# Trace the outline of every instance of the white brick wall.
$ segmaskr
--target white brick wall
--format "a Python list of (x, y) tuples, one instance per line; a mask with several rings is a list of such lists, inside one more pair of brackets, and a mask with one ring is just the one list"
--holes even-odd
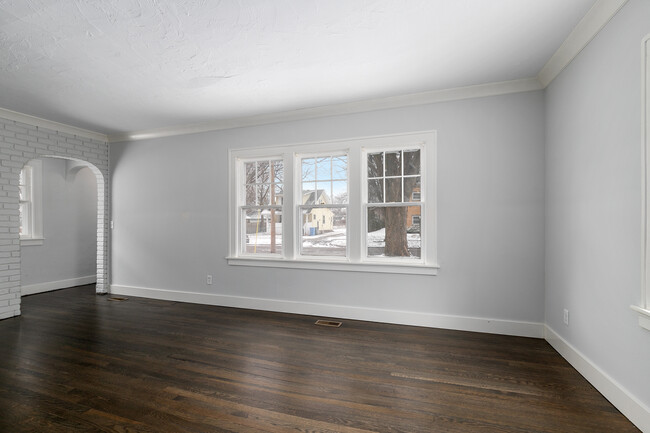
[(0, 117), (0, 319), (16, 316), (20, 314), (21, 282), (19, 224), (19, 201), (18, 186), (19, 174), (25, 163), (32, 159), (40, 157), (63, 157), (86, 162), (97, 178), (98, 197), (97, 246), (97, 293), (106, 293), (108, 289), (109, 207), (109, 146), (107, 142), (75, 135)]

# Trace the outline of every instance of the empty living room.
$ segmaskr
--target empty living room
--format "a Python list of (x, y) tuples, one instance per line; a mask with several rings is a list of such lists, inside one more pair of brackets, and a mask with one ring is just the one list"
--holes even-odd
[(649, 0), (0, 0), (0, 432), (509, 432), (516, 433), (650, 432), (650, 20)]

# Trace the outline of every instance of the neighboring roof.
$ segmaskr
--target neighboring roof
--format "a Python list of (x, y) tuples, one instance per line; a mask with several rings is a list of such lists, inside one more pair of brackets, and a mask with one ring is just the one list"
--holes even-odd
[(324, 189), (320, 189), (316, 191), (311, 191), (303, 192), (303, 205), (307, 205), (320, 204), (321, 198), (324, 204), (330, 204), (330, 200)]

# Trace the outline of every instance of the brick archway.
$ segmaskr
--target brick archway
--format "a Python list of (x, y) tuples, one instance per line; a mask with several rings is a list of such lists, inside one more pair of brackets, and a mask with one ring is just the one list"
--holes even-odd
[(0, 117), (0, 319), (20, 315), (21, 277), (21, 259), (19, 231), (19, 194), (18, 185), (20, 171), (29, 160), (49, 157), (70, 159), (87, 166), (96, 175), (98, 192), (97, 225), (97, 293), (107, 293), (109, 288), (108, 276), (109, 272), (109, 147), (108, 142), (20, 122), (6, 119)]

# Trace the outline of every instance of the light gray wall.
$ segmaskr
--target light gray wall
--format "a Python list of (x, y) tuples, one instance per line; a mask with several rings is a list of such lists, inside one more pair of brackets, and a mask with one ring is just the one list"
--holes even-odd
[(68, 171), (69, 162), (62, 159), (42, 158), (43, 208), (43, 246), (21, 246), (21, 282), (23, 286), (60, 281), (95, 275), (96, 271), (97, 203), (97, 184), (95, 174), (88, 168)]
[[(543, 91), (516, 94), (214, 132), (110, 145), (113, 196), (112, 285), (117, 285), (311, 303), (543, 323), (544, 314), (544, 110)], [(438, 130), (438, 254), (441, 268), (438, 276), (420, 276), (228, 266), (224, 258), (228, 252), (227, 198), (228, 194), (228, 148), (286, 144), (426, 130)], [(215, 275), (213, 286), (205, 285), (207, 273)]]
[[(546, 90), (547, 141), (546, 196), (546, 323), (557, 333), (612, 378), (646, 404), (650, 405), (650, 333), (638, 326), (636, 316), (628, 306), (639, 303), (641, 293), (641, 39), (650, 32), (650, 2), (646, 0), (631, 0)], [(570, 310), (569, 327), (563, 324), (563, 308)]]

